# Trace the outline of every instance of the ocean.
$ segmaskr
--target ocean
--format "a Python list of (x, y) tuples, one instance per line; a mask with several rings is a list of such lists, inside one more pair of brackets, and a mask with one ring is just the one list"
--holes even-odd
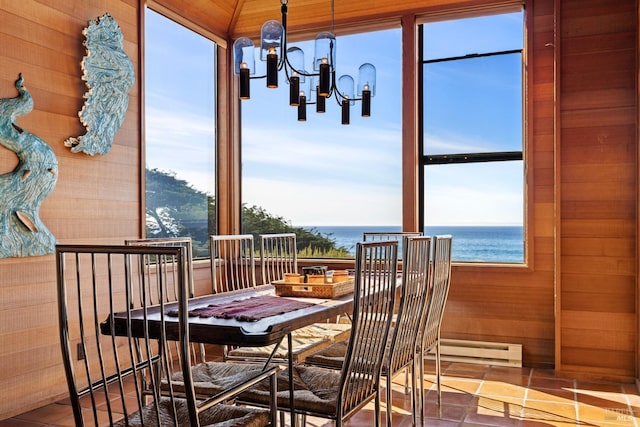
[[(497, 262), (524, 262), (524, 249), (523, 226), (434, 226), (426, 228), (425, 235), (451, 234), (453, 238), (452, 258), (456, 261)], [(375, 226), (371, 227), (347, 226), (302, 226), (308, 229), (314, 229), (334, 240), (337, 246), (343, 246), (354, 256), (356, 243), (362, 241), (362, 235), (363, 231), (374, 232), (401, 232), (401, 226)]]

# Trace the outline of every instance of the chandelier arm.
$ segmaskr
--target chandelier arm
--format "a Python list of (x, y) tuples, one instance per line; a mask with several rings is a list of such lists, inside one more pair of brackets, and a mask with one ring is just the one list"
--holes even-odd
[(283, 28), (283, 36), (282, 57), (279, 64), (278, 71), (284, 69), (287, 81), (289, 81), (289, 77), (287, 71), (287, 65), (292, 68), (287, 57), (287, 26), (288, 0), (280, 0), (281, 4), (281, 24)]
[[(320, 77), (320, 86), (326, 95), (320, 104), (319, 92), (316, 102), (306, 102), (306, 96), (300, 90), (299, 104), (295, 104), (291, 100), (291, 105), (298, 105), (298, 121), (306, 121), (306, 105), (324, 105), (325, 98), (334, 98), (338, 106), (342, 108), (342, 124), (349, 124), (349, 104), (354, 101), (363, 101), (363, 116), (365, 116), (365, 105), (370, 103), (370, 94), (365, 98), (364, 90), (362, 97), (351, 98), (339, 91), (336, 76), (336, 66), (334, 59), (335, 40), (334, 25), (335, 5), (333, 0), (331, 0), (331, 28), (327, 61), (321, 64), (321, 71), (314, 73), (296, 69), (292, 64), (289, 58), (287, 44), (287, 26), (288, 0), (280, 0), (281, 6), (282, 43), (281, 50), (282, 54), (277, 63), (271, 65), (271, 72), (260, 76), (245, 76), (251, 79), (268, 79), (275, 65), (277, 72), (284, 70), (287, 83), (292, 84), (292, 77), (296, 88), (299, 83), (298, 76), (311, 77)], [(324, 107), (318, 108), (317, 112), (325, 112)], [(248, 91), (246, 98), (242, 98), (242, 88), (241, 91), (241, 99), (248, 99)], [(277, 79), (273, 86), (277, 88)], [(290, 95), (290, 99), (294, 99), (295, 95)], [(297, 90), (292, 88), (291, 94)], [(370, 113), (366, 113), (367, 118)]]

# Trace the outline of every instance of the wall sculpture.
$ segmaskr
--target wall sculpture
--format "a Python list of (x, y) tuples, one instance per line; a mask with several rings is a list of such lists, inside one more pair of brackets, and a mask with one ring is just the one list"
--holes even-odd
[(87, 132), (81, 136), (68, 138), (64, 143), (73, 153), (83, 152), (90, 155), (109, 153), (115, 134), (123, 122), (128, 105), (129, 97), (128, 93), (135, 80), (133, 65), (123, 49), (123, 35), (116, 21), (108, 13), (95, 20), (91, 20), (88, 26), (83, 31), (86, 54), (81, 63), (83, 73), (82, 78), (85, 82), (88, 90), (84, 95), (85, 101), (83, 108), (79, 113), (79, 117)]
[(58, 171), (58, 161), (52, 149), (41, 139), (18, 126), (15, 121), (16, 117), (30, 113), (33, 107), (32, 97), (23, 84), (23, 78), (21, 74), (15, 84), (18, 94), (15, 98), (0, 99), (0, 144), (18, 156), (18, 164), (12, 172), (0, 175), (0, 258), (34, 256), (55, 252), (56, 239), (39, 218), (39, 210), (42, 202), (53, 190), (57, 181)]

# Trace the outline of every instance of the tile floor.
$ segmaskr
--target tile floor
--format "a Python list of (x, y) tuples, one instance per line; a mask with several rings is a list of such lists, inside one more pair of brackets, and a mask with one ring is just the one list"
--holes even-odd
[[(437, 407), (432, 363), (428, 367), (424, 386), (430, 389), (425, 398), (426, 417), (424, 425), (437, 427), (472, 426), (562, 427), (579, 426), (624, 427), (629, 426), (640, 427), (640, 395), (634, 384), (591, 382), (553, 377), (553, 371), (525, 368), (515, 368), (455, 363), (443, 363), (442, 405)], [(0, 427), (73, 426), (73, 419), (70, 406), (62, 401), (1, 421)], [(394, 380), (393, 425), (400, 427), (411, 426), (410, 398), (404, 395), (404, 380), (401, 375)], [(348, 425), (352, 427), (369, 427), (373, 425), (373, 406), (369, 405), (351, 418)], [(307, 426), (329, 426), (333, 424), (320, 419), (307, 419)], [(384, 411), (382, 415), (384, 426)]]

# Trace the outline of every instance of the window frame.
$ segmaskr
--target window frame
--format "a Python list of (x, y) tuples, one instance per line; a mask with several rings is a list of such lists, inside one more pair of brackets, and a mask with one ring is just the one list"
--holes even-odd
[[(140, 172), (141, 191), (140, 214), (140, 233), (143, 238), (148, 238), (147, 231), (147, 170), (148, 166), (147, 157), (148, 150), (147, 113), (147, 75), (146, 48), (148, 43), (146, 31), (147, 11), (152, 12), (213, 44), (213, 63), (211, 69), (213, 76), (213, 91), (212, 95), (213, 105), (213, 124), (211, 131), (213, 138), (212, 154), (213, 166), (210, 176), (213, 180), (213, 191), (209, 196), (213, 197), (215, 212), (213, 213), (214, 221), (209, 221), (211, 215), (207, 205), (207, 227), (210, 231), (212, 226), (215, 233), (219, 233), (220, 228), (219, 201), (220, 177), (220, 164), (219, 155), (221, 136), (220, 128), (222, 128), (220, 102), (222, 94), (220, 83), (223, 78), (220, 71), (226, 66), (226, 61), (222, 61), (220, 51), (226, 47), (226, 41), (179, 14), (152, 0), (146, 2), (140, 15), (141, 26), (140, 75), (142, 81), (140, 109), (143, 148), (140, 154), (141, 167)], [(209, 253), (205, 256), (194, 256), (194, 261), (209, 260)], [(175, 171), (160, 171), (170, 173)], [(187, 235), (179, 237), (191, 237)]]
[[(417, 84), (416, 89), (418, 93), (417, 130), (418, 148), (418, 192), (417, 196), (419, 228), (423, 231), (425, 227), (425, 210), (426, 167), (432, 165), (459, 164), (468, 164), (486, 162), (523, 161), (523, 187), (522, 191), (523, 201), (523, 258), (521, 262), (498, 261), (473, 261), (453, 260), (454, 264), (471, 268), (480, 267), (514, 268), (528, 271), (533, 268), (532, 264), (533, 242), (527, 237), (532, 235), (532, 226), (529, 221), (530, 216), (528, 170), (527, 153), (529, 132), (527, 125), (529, 118), (528, 98), (527, 94), (530, 84), (526, 66), (527, 62), (527, 32), (528, 22), (525, 6), (520, 9), (523, 14), (523, 45), (521, 49), (515, 49), (477, 53), (430, 59), (424, 59), (424, 25), (437, 21), (425, 20), (417, 24)], [(501, 151), (443, 154), (425, 154), (424, 113), (424, 72), (426, 64), (510, 54), (521, 54), (522, 72), (521, 84), (522, 122), (522, 149), (514, 151)], [(489, 13), (450, 15), (438, 20), (453, 20), (474, 17), (498, 15), (515, 11), (511, 8), (507, 10), (493, 10)]]

